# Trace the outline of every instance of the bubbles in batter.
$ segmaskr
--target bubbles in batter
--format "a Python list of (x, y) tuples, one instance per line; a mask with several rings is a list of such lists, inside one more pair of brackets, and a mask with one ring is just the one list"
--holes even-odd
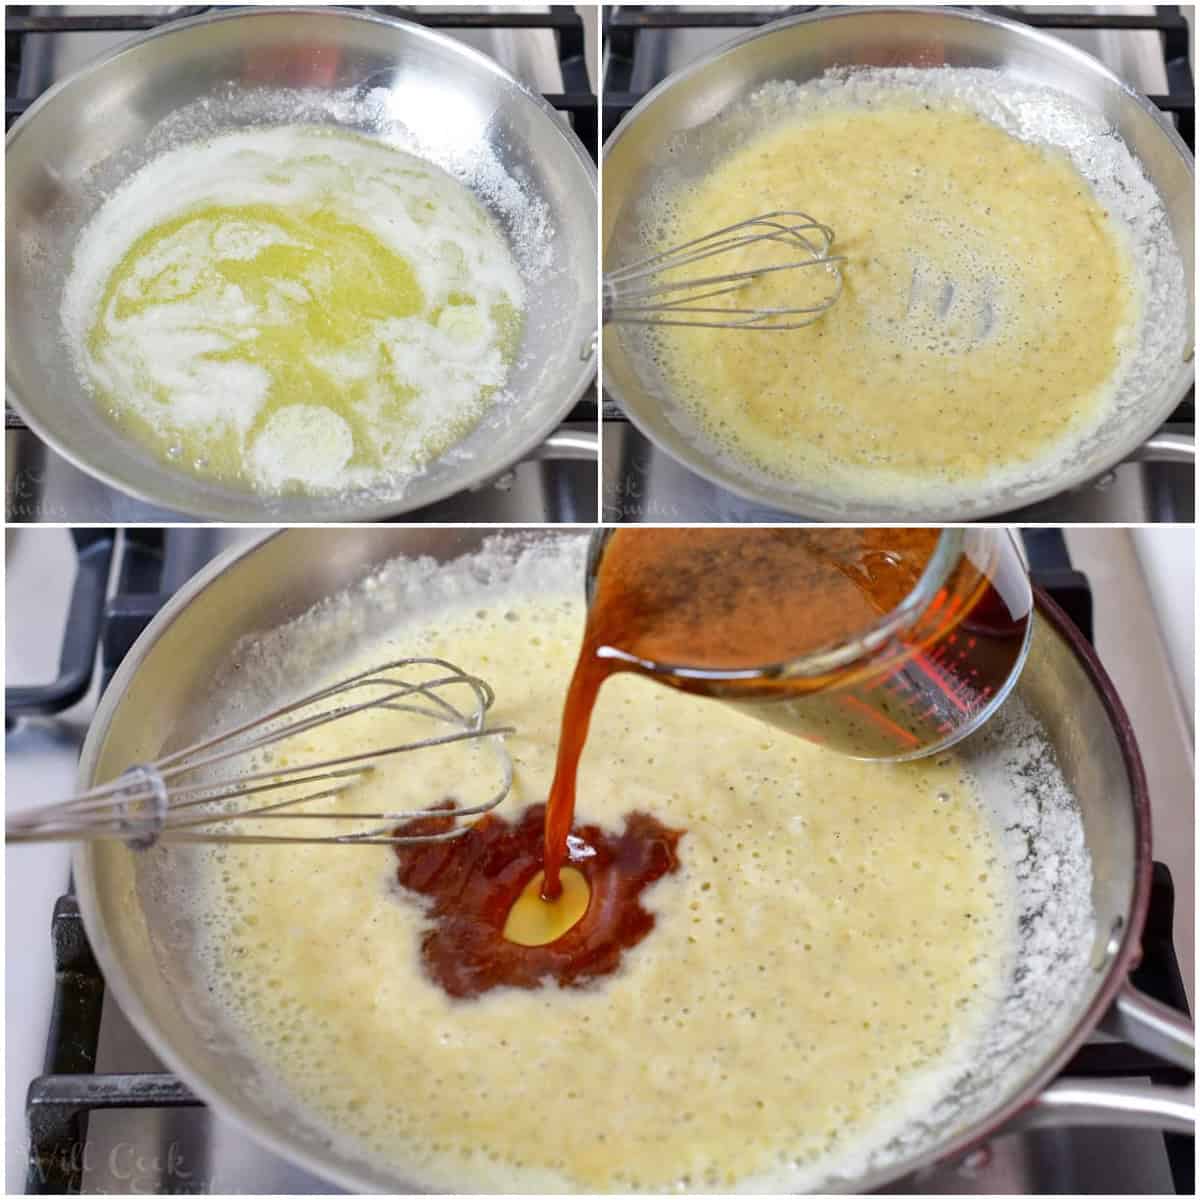
[[(205, 969), (258, 1061), (341, 1141), (434, 1190), (716, 1190), (808, 1187), (882, 1143), (927, 1092), (968, 1062), (1008, 970), (1013, 919), (1006, 864), (974, 786), (953, 757), (896, 767), (863, 764), (823, 752), (715, 704), (632, 677), (617, 677), (604, 687), (581, 768), (578, 819), (618, 834), (631, 809), (683, 830), (678, 867), (641, 893), (655, 925), (615, 972), (583, 988), (496, 989), (466, 1001), (451, 1000), (422, 970), (421, 943), (431, 924), (423, 902), (396, 885), (396, 855), (389, 847), (232, 847), (211, 852), (204, 905)], [(362, 654), (362, 666), (403, 653), (443, 656), (488, 679), (499, 697), (492, 718), (519, 731), (507, 740), (515, 766), (515, 789), (500, 811), (509, 821), (544, 801), (553, 771), (559, 713), (583, 627), (577, 564), (556, 583), (496, 594), (466, 583), (435, 617), (410, 621)], [(386, 761), (353, 804), (473, 800), (471, 762), (441, 750)], [(329, 725), (304, 752), (335, 756), (364, 733)]]
[(149, 164), (107, 202), (82, 235), (64, 298), (64, 323), (82, 375), (114, 422), (166, 461), (198, 475), (271, 494), (288, 491), (333, 492), (411, 475), (469, 433), (504, 383), (520, 340), (524, 285), (502, 233), (472, 194), (440, 169), (377, 140), (304, 125), (230, 134), (168, 152)]

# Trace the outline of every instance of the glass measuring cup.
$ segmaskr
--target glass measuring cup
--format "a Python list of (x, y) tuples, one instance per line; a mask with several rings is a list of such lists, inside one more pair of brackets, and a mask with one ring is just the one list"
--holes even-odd
[[(728, 669), (650, 662), (610, 644), (603, 653), (626, 668), (687, 692), (713, 697), (804, 738), (856, 758), (899, 761), (931, 755), (961, 740), (987, 720), (1014, 686), (1027, 652), (1032, 630), (1033, 595), (1027, 572), (1011, 532), (994, 528), (943, 529), (919, 577), (897, 605), (850, 638), (791, 659)], [(603, 553), (614, 530), (603, 530), (592, 536), (587, 573), (587, 593), (590, 606)], [(889, 570), (887, 555), (868, 569)]]

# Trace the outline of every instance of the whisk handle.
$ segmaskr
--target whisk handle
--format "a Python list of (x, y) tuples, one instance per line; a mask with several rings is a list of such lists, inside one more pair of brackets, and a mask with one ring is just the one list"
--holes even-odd
[(67, 801), (11, 814), (6, 818), (6, 840), (10, 842), (36, 842), (114, 838), (121, 840), (134, 849), (148, 849), (157, 843), (169, 814), (169, 793), (162, 775), (154, 765), (136, 765), (129, 768), (110, 784), (98, 786)]

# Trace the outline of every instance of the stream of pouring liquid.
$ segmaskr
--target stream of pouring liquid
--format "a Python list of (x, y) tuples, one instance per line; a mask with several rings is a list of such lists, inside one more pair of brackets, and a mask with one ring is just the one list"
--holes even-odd
[[(763, 534), (740, 531), (627, 530), (614, 533), (600, 565), (595, 600), (589, 613), (583, 641), (565, 700), (555, 772), (547, 803), (544, 829), (542, 901), (556, 902), (562, 894), (561, 871), (567, 859), (575, 808), (578, 767), (587, 739), (593, 709), (604, 680), (621, 670), (638, 670), (628, 658), (647, 648), (643, 640), (679, 623), (689, 631), (692, 654), (681, 655), (681, 660), (701, 661), (717, 629), (741, 626), (763, 613), (746, 604), (747, 595), (762, 588), (750, 587), (737, 554)], [(765, 543), (766, 553), (754, 566), (779, 569), (795, 548), (776, 540)], [(730, 594), (738, 598), (732, 612), (719, 602)], [(720, 599), (708, 592), (715, 580), (722, 579)], [(775, 599), (789, 590), (781, 588)]]
[(565, 703), (555, 771), (547, 804), (544, 831), (544, 877), (540, 896), (547, 901), (557, 900), (561, 894), (561, 870), (567, 855), (569, 835), (574, 817), (578, 766), (587, 739), (591, 716), (600, 687), (616, 667), (598, 656), (596, 643), (589, 638), (584, 644), (572, 676)]
[[(736, 530), (722, 529), (616, 530), (603, 553), (580, 653), (566, 696), (556, 766), (545, 815), (542, 900), (558, 900), (575, 807), (577, 773), (597, 695), (606, 678), (620, 671), (652, 674), (642, 665), (654, 661), (717, 668), (780, 661), (854, 635), (891, 610), (912, 590), (935, 549), (940, 531), (933, 529)], [(787, 687), (794, 697), (813, 689), (813, 682), (794, 680)], [(688, 691), (707, 692), (693, 681), (659, 679)], [(866, 704), (848, 695), (843, 703)]]
[[(577, 772), (598, 693), (607, 677), (622, 670), (639, 672), (639, 658), (722, 666), (737, 661), (769, 661), (785, 649), (793, 653), (865, 624), (910, 589), (936, 543), (937, 531), (915, 531), (918, 553), (897, 575), (895, 562), (885, 580), (860, 577), (865, 554), (880, 556), (869, 531), (835, 531), (824, 542), (807, 531), (677, 530), (619, 530), (612, 536), (598, 570), (596, 593), (565, 702), (555, 774), (545, 812), (543, 900), (554, 901), (561, 893), (560, 871), (566, 859), (575, 806)], [(885, 533), (886, 543), (903, 545), (904, 533)], [(832, 597), (832, 605), (817, 603), (821, 594)]]

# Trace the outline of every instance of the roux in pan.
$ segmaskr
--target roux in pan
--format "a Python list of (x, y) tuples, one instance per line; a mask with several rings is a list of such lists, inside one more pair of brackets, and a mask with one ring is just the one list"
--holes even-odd
[[(198, 927), (205, 931), (209, 979), (280, 1094), (307, 1110), (338, 1144), (433, 1190), (723, 1190), (736, 1186), (793, 1188), (854, 1162), (968, 1060), (1008, 970), (1010, 902), (1000, 846), (971, 781), (952, 756), (900, 767), (854, 763), (713, 703), (622, 674), (607, 682), (580, 765), (576, 827), (619, 839), (632, 811), (679, 832), (675, 866), (644, 887), (637, 901), (654, 923), (613, 970), (576, 986), (496, 987), (473, 997), (453, 998), (431, 972), (421, 947), (437, 926), (428, 899), (399, 884), (391, 847), (245, 846), (212, 851)], [(531, 567), (507, 589), (463, 582), (459, 600), (435, 605), (362, 652), (363, 668), (398, 653), (441, 655), (488, 679), (499, 697), (492, 718), (513, 727), (514, 790), (497, 814), (536, 833), (554, 770), (562, 702), (584, 631), (577, 557), (558, 570)], [(335, 800), (350, 810), (478, 799), (471, 759), (459, 745), (386, 760), (354, 796)], [(375, 712), (309, 735), (296, 754), (335, 756), (352, 746), (413, 736), (402, 714)]]
[[(710, 442), (753, 470), (787, 481), (898, 503), (950, 485), (958, 488), (1036, 464), (1094, 426), (1123, 364), (1137, 309), (1132, 258), (1116, 225), (1066, 154), (1020, 140), (966, 108), (897, 85), (893, 98), (869, 104), (779, 105), (774, 122), (739, 144), (707, 174), (662, 198), (661, 245), (682, 243), (760, 212), (801, 209), (835, 229), (835, 252), (846, 256), (843, 294), (831, 311), (804, 329), (766, 334), (722, 329), (662, 328), (652, 343), (669, 390)], [(814, 272), (782, 272), (762, 277), (737, 294), (746, 307), (791, 307), (823, 284)]]

